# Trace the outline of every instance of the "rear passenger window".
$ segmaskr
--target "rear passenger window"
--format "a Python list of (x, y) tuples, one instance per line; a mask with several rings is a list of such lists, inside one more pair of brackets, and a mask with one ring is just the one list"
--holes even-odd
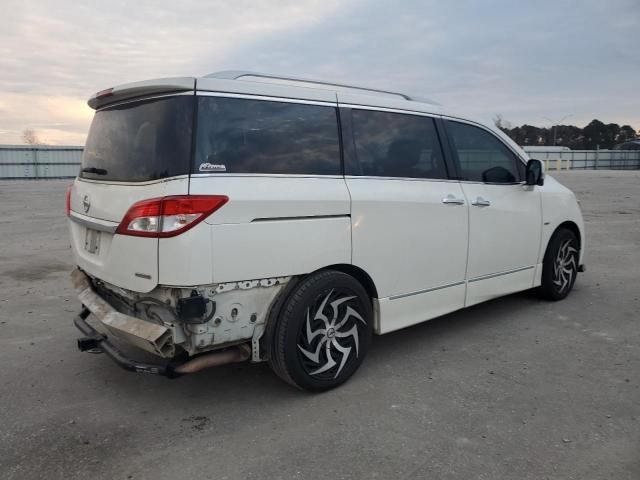
[(352, 175), (394, 177), (444, 179), (448, 176), (433, 118), (423, 116), (365, 110), (352, 110), (352, 123), (355, 146), (355, 161), (348, 160), (346, 173)]
[(480, 128), (460, 122), (448, 121), (449, 131), (458, 159), (460, 171), (463, 180), (491, 183), (516, 183), (521, 181), (524, 167), (515, 154), (492, 134)]
[(201, 96), (198, 100), (198, 116), (194, 173), (224, 173), (302, 174), (341, 175), (337, 118), (336, 109), (332, 107), (258, 100)]

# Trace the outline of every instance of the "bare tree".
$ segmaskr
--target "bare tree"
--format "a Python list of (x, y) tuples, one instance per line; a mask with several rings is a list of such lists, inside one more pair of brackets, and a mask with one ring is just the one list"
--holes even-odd
[(501, 130), (510, 129), (512, 128), (512, 124), (509, 121), (505, 120), (501, 114), (495, 114), (494, 118), (493, 119), (494, 125)]
[(35, 130), (28, 128), (22, 132), (22, 139), (25, 144), (30, 145), (42, 145), (43, 143), (39, 138)]

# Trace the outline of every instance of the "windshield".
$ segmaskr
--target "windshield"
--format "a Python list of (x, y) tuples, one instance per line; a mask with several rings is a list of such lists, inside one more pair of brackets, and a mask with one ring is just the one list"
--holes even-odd
[(80, 177), (98, 180), (139, 182), (159, 179), (189, 173), (194, 96), (179, 95), (123, 104), (98, 111), (92, 122), (83, 156)]

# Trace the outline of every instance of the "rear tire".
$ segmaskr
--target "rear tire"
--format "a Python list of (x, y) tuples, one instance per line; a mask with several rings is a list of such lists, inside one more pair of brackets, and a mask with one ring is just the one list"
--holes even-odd
[(578, 273), (579, 251), (579, 244), (576, 236), (572, 231), (563, 228), (554, 233), (549, 243), (544, 257), (543, 264), (542, 278), (540, 292), (543, 298), (554, 301), (561, 300), (565, 298), (571, 291), (575, 282)]
[(315, 273), (300, 282), (285, 299), (274, 327), (269, 363), (274, 372), (287, 382), (301, 389), (314, 392), (325, 391), (339, 386), (354, 374), (366, 355), (371, 341), (373, 312), (371, 301), (362, 285), (349, 275), (337, 271), (327, 270)]

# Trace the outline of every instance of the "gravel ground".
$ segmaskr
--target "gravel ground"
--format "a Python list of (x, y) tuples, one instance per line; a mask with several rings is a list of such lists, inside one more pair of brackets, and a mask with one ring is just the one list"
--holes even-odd
[(433, 479), (640, 479), (640, 330), (638, 326), (640, 307), (640, 172), (562, 172), (555, 176), (577, 193), (584, 210), (587, 232), (587, 273), (580, 275), (573, 293), (563, 302), (547, 303), (528, 293), (516, 294), (375, 339), (369, 357), (355, 377), (341, 388), (321, 395), (302, 394), (277, 379), (264, 364), (227, 366), (175, 380), (131, 374), (120, 369), (104, 356), (79, 353), (74, 346), (77, 334), (70, 320), (80, 307), (67, 278), (72, 267), (64, 214), (65, 181), (0, 182), (0, 446), (0, 479), (188, 479), (360, 479), (428, 478)]

